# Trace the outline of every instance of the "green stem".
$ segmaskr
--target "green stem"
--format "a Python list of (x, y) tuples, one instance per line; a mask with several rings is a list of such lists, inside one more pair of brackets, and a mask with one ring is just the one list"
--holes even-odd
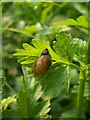
[(27, 83), (25, 74), (23, 77), (23, 84), (26, 96), (25, 94), (26, 98), (28, 94), (28, 92)]
[(58, 60), (57, 62), (59, 62), (63, 64), (71, 66), (79, 70), (81, 69), (81, 67), (73, 63), (67, 62), (69, 61), (65, 62), (67, 61)]
[(83, 110), (82, 112), (83, 104), (83, 97), (84, 93), (85, 79), (85, 71), (80, 71), (80, 81), (78, 94), (77, 101), (77, 118), (82, 118), (82, 114)]
[(27, 73), (25, 67), (22, 67), (23, 73), (23, 84), (26, 96), (26, 98), (28, 94), (28, 90), (27, 77)]
[(69, 65), (79, 70), (81, 69), (81, 67), (75, 64), (71, 63)]
[(10, 90), (15, 92), (15, 91), (4, 79), (4, 83), (9, 90), (10, 88)]

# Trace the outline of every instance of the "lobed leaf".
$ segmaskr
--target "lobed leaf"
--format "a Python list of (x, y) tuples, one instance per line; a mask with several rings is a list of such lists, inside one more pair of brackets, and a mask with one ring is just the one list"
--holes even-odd
[[(24, 77), (26, 84), (26, 88), (24, 85), (24, 89), (22, 89), (19, 93), (17, 103), (17, 109), (21, 118), (40, 118), (42, 116), (44, 117), (49, 111), (50, 110), (49, 105), (50, 107), (50, 101), (45, 99), (43, 99), (43, 94), (42, 87), (38, 81), (37, 81), (29, 75), (26, 69), (24, 67), (23, 71), (24, 69)], [(41, 99), (40, 101), (38, 100)]]
[(63, 33), (65, 32), (59, 32), (61, 33), (57, 34), (56, 39), (58, 40), (54, 43), (54, 47), (53, 45), (55, 52), (56, 50), (56, 52), (60, 57), (61, 59), (62, 57), (62, 60), (66, 59), (68, 61), (72, 61), (72, 60), (74, 56), (74, 55), (78, 49), (78, 42), (80, 42), (72, 38), (73, 37), (69, 34)]
[(67, 76), (66, 66), (63, 65), (59, 63), (57, 63), (51, 66), (51, 67), (47, 72), (47, 73), (39, 77), (37, 77), (37, 81), (38, 79), (41, 83), (46, 95), (50, 97), (50, 98), (57, 97), (60, 93), (62, 90), (66, 88), (66, 89), (68, 88), (64, 85), (67, 84), (68, 77)]
[(4, 98), (1, 103), (2, 107), (2, 110), (6, 110), (9, 104), (11, 103), (15, 103), (16, 101), (15, 95), (9, 97), (7, 98), (8, 99)]
[(87, 46), (86, 41), (81, 40), (83, 39), (78, 39), (79, 44), (79, 48), (77, 52), (76, 51), (77, 58), (79, 62), (82, 61), (80, 62), (86, 63), (87, 50)]
[(32, 43), (34, 46), (34, 47), (26, 43), (23, 44), (23, 48), (25, 49), (19, 49), (16, 51), (18, 52), (13, 55), (18, 59), (18, 63), (19, 62), (23, 65), (27, 66), (31, 66), (31, 65), (35, 60), (36, 58), (40, 56), (42, 51), (47, 48), (48, 48), (49, 51), (51, 56), (52, 56), (52, 60), (56, 60), (60, 59), (58, 55), (54, 52), (48, 44), (47, 41), (43, 40), (42, 41), (40, 40), (34, 40), (33, 38)]

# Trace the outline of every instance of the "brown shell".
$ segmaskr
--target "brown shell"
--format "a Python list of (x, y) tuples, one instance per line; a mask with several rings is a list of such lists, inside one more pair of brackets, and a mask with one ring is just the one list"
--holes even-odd
[(36, 75), (41, 75), (46, 72), (49, 68), (51, 64), (51, 57), (48, 55), (42, 55), (34, 62), (33, 67), (33, 73)]

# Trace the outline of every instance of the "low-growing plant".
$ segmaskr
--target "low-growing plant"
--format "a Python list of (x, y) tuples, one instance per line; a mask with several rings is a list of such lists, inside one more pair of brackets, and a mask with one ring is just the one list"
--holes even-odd
[[(2, 28), (3, 39), (2, 43), (4, 47), (3, 48), (3, 71), (2, 84), (0, 88), (0, 95), (2, 92), (2, 100), (0, 100), (0, 109), (2, 113), (2, 118), (21, 118), (19, 119), (26, 118), (86, 118), (90, 118), (89, 106), (90, 102), (90, 90), (89, 92), (90, 78), (90, 35), (87, 42), (88, 36), (88, 27), (90, 27), (87, 21), (87, 16), (89, 16), (87, 9), (87, 4), (89, 9), (90, 4), (86, 3), (78, 3), (74, 2), (70, 3), (66, 2), (33, 2), (35, 3), (29, 2), (14, 2), (10, 3), (8, 2), (6, 3), (2, 3), (2, 11), (3, 15)], [(16, 52), (14, 51), (19, 48)], [(39, 70), (39, 72), (36, 71)]]
[[(49, 113), (51, 109), (50, 102), (53, 98), (59, 97), (58, 96), (63, 93), (68, 96), (70, 94), (74, 94), (77, 99), (76, 100), (73, 107), (74, 109), (74, 114), (71, 114), (73, 115), (68, 117), (77, 118), (81, 118), (86, 116), (84, 114), (85, 110), (84, 105), (84, 101), (87, 101), (88, 99), (88, 57), (87, 59), (88, 53), (88, 48), (87, 50), (88, 45), (86, 41), (84, 41), (81, 39), (77, 38), (73, 38), (71, 35), (64, 32), (60, 32), (56, 35), (56, 39), (53, 43), (53, 45), (51, 48), (49, 44), (46, 40), (39, 40), (33, 39), (32, 41), (32, 45), (27, 44), (29, 43), (24, 43), (23, 46), (24, 49), (18, 49), (16, 53), (14, 55), (18, 60), (18, 62), (22, 65), (23, 75), (21, 82), (22, 87), (21, 87), (20, 91), (13, 96), (8, 97), (10, 98), (4, 99), (2, 101), (2, 113), (4, 117), (26, 118), (50, 118), (53, 116)], [(38, 76), (38, 75), (35, 76), (32, 71), (32, 67), (34, 62), (40, 55), (42, 51), (47, 48), (48, 49), (52, 59), (52, 64), (49, 69), (43, 74)], [(71, 88), (71, 69), (75, 69), (77, 71), (79, 78), (73, 86), (72, 90)], [(11, 107), (12, 105), (12, 110), (8, 110), (8, 105), (12, 102)]]

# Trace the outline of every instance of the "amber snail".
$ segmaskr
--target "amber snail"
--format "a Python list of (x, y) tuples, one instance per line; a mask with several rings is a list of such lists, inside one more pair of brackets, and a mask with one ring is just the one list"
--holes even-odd
[(51, 57), (47, 48), (41, 53), (40, 57), (36, 60), (35, 61), (33, 65), (33, 69), (32, 67), (33, 71), (33, 74), (36, 75), (42, 75), (43, 74), (49, 69), (52, 62), (51, 61)]

